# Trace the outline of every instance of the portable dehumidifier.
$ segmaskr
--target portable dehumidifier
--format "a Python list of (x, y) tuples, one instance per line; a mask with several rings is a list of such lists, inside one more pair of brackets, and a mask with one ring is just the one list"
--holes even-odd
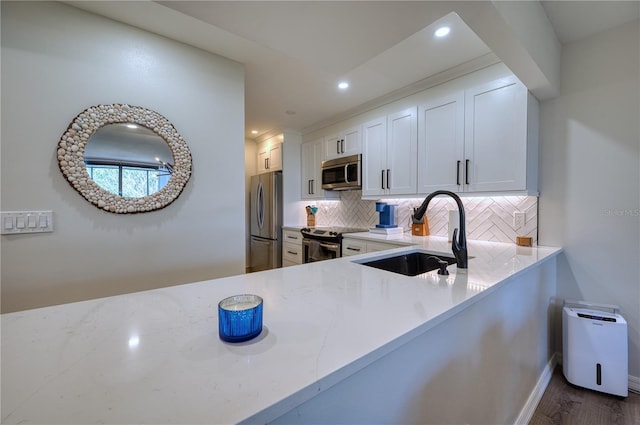
[(563, 310), (562, 320), (563, 332), (563, 373), (566, 379), (574, 385), (624, 397), (628, 397), (628, 347), (627, 324), (625, 320), (620, 314), (617, 306), (591, 304), (579, 301), (566, 301)]

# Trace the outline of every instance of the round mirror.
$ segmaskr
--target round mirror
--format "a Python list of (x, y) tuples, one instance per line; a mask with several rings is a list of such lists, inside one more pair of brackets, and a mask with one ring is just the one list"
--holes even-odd
[(89, 108), (76, 117), (60, 140), (57, 153), (60, 168), (69, 183), (86, 199), (99, 208), (114, 213), (134, 213), (150, 211), (162, 208), (174, 201), (184, 188), (191, 174), (191, 154), (185, 142), (168, 120), (159, 114), (143, 108), (126, 105), (101, 105)]

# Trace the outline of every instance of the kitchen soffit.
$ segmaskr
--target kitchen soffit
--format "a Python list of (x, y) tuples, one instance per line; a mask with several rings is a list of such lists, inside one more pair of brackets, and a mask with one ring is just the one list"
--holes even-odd
[[(332, 117), (424, 78), (486, 54), (490, 49), (455, 15), (449, 16), (453, 29), (448, 41), (449, 47), (443, 49), (444, 43), (434, 44), (427, 28), (452, 10), (445, 2), (209, 2), (205, 1), (147, 2), (118, 2), (115, 8), (112, 2), (68, 2), (68, 4), (189, 44), (243, 63), (245, 67), (245, 118), (247, 138), (256, 138), (249, 131), (254, 128), (263, 133), (275, 127), (301, 129)], [(338, 92), (336, 85), (339, 79), (349, 79), (353, 86), (346, 92)], [(287, 110), (297, 111), (295, 115), (286, 115)]]
[[(245, 69), (245, 121), (247, 138), (256, 138), (249, 131), (256, 128), (262, 134), (274, 128), (308, 129), (310, 125), (327, 124), (346, 113), (415, 82), (464, 63), (474, 63), (474, 58), (483, 58), (488, 48), (464, 23), (461, 30), (452, 30), (452, 37), (459, 37), (450, 48), (429, 53), (431, 37), (416, 44), (424, 30), (462, 4), (468, 10), (476, 8), (480, 13), (467, 13), (467, 18), (482, 19), (487, 10), (475, 6), (485, 2), (426, 1), (422, 2), (220, 2), (216, 1), (132, 2), (109, 2), (75, 1), (68, 4), (165, 36), (242, 63)], [(568, 40), (575, 38), (572, 34), (581, 33), (573, 22), (591, 22), (596, 31), (618, 25), (621, 18), (636, 19), (640, 15), (629, 2), (608, 1), (598, 2), (596, 8), (581, 4), (592, 2), (556, 1), (542, 3), (546, 13), (558, 33)], [(336, 91), (336, 83), (342, 79), (351, 79), (352, 87), (346, 92)], [(608, 19), (597, 24), (593, 16), (602, 16), (602, 6)], [(285, 114), (291, 109), (297, 114)]]
[[(437, 2), (181, 2), (159, 2), (168, 7), (234, 34), (286, 59), (269, 72), (265, 67), (261, 73), (247, 66), (246, 117), (248, 126), (256, 118), (270, 116), (270, 121), (280, 120), (281, 126), (302, 129), (420, 80), (489, 53), (490, 49), (480, 40), (448, 6)], [(445, 40), (433, 41), (432, 31), (439, 22), (445, 22), (452, 27), (452, 34)], [(337, 82), (343, 79), (350, 81), (352, 86), (346, 93), (335, 90)], [(296, 110), (295, 116), (284, 116), (286, 110)]]

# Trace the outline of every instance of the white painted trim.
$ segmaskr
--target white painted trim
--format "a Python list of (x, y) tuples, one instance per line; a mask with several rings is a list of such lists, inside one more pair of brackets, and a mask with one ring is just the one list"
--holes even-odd
[(558, 353), (555, 353), (551, 358), (545, 367), (539, 379), (522, 409), (518, 417), (515, 422), (516, 425), (527, 425), (530, 421), (551, 379), (554, 370), (557, 364)]

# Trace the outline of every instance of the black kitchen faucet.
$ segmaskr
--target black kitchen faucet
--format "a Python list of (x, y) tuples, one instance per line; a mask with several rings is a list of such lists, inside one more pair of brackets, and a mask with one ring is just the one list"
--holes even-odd
[[(468, 259), (465, 226), (465, 211), (461, 200), (459, 196), (452, 192), (443, 190), (439, 190), (429, 194), (418, 209), (414, 211), (413, 216), (415, 220), (420, 220), (425, 215), (430, 201), (435, 197), (439, 195), (447, 195), (453, 198), (458, 206), (459, 216), (459, 228), (454, 229), (452, 237), (452, 251), (456, 259), (457, 267), (461, 269), (466, 269), (468, 264)], [(459, 237), (456, 239), (459, 231)]]

